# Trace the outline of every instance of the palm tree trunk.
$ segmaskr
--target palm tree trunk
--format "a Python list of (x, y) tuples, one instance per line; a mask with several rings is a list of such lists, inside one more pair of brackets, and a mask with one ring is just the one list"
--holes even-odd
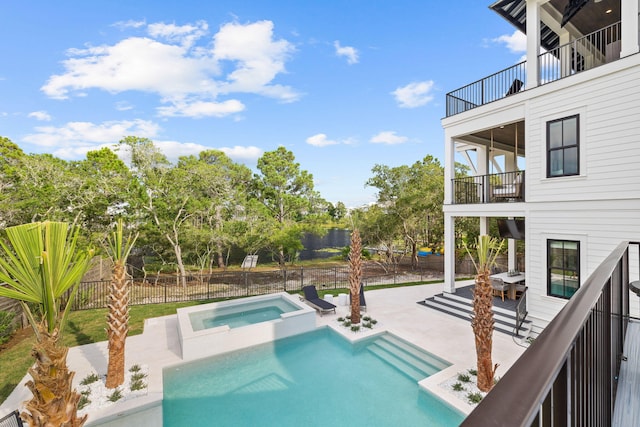
[(494, 366), (492, 362), (492, 338), (494, 326), (494, 321), (492, 307), (493, 297), (493, 293), (489, 276), (489, 270), (483, 270), (477, 273), (474, 291), (472, 328), (474, 332), (477, 358), (477, 385), (480, 390), (486, 392), (490, 391), (493, 386), (495, 372), (497, 365)]
[(108, 347), (109, 351), (107, 376), (105, 384), (107, 388), (114, 388), (120, 385), (124, 382), (125, 361), (125, 343), (128, 332), (129, 312), (128, 301), (129, 303), (129, 290), (127, 284), (125, 267), (121, 262), (116, 262), (111, 283), (111, 291), (109, 295), (110, 303), (108, 304), (109, 312), (107, 318)]
[(362, 247), (361, 246), (361, 241), (358, 229), (354, 229), (351, 235), (351, 241), (349, 259), (349, 276), (351, 305), (351, 322), (355, 324), (360, 323), (360, 284), (362, 275), (361, 256)]
[(72, 387), (74, 372), (68, 370), (66, 359), (68, 348), (60, 343), (58, 329), (51, 333), (47, 332), (47, 327), (42, 324), (37, 326), (39, 338), (33, 346), (32, 354), (36, 361), (35, 365), (29, 369), (29, 373), (33, 379), (25, 383), (33, 395), (32, 399), (25, 404), (25, 410), (20, 417), (32, 427), (47, 427), (51, 426), (70, 427), (81, 427), (87, 419), (86, 413), (83, 417), (77, 418), (77, 407), (80, 396)]

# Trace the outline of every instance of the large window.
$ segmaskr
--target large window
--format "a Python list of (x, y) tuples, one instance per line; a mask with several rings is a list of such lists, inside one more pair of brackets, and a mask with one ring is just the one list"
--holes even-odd
[(548, 295), (562, 298), (569, 298), (576, 292), (579, 287), (580, 281), (580, 267), (579, 263), (580, 255), (580, 242), (576, 241), (554, 240), (548, 239), (547, 244), (547, 291)]
[(547, 177), (553, 177), (579, 175), (579, 116), (576, 115), (565, 118), (547, 122)]

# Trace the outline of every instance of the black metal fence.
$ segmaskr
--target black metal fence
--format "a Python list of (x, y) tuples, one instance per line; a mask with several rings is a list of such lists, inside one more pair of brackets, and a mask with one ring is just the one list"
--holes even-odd
[(626, 331), (629, 320), (629, 245), (638, 246), (638, 242), (622, 242), (594, 271), (553, 320), (465, 420), (461, 426), (606, 426), (611, 424), (616, 397), (617, 380), (622, 359)]
[[(184, 277), (184, 282), (180, 276), (158, 276), (132, 280), (129, 289), (130, 305), (233, 298), (282, 292), (300, 292), (303, 286), (315, 285), (318, 290), (348, 288), (349, 267), (343, 266), (324, 268), (291, 268), (284, 270), (262, 271), (229, 271), (210, 274), (194, 274)], [(363, 283), (367, 286), (404, 283), (429, 280), (440, 277), (439, 273), (424, 269), (396, 268), (392, 271), (386, 271), (379, 266), (371, 265), (363, 269)], [(72, 306), (73, 310), (93, 309), (107, 307), (110, 280), (81, 282), (75, 301)]]
[(495, 203), (508, 202), (521, 202), (525, 201), (525, 171), (512, 171), (500, 173), (462, 177), (453, 179), (453, 204), (459, 204)]

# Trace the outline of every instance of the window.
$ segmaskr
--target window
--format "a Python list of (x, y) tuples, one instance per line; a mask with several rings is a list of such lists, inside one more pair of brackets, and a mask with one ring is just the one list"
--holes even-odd
[(574, 116), (547, 122), (547, 177), (553, 177), (579, 175), (579, 115)]
[(548, 295), (568, 299), (576, 292), (579, 287), (580, 281), (579, 269), (580, 242), (576, 241), (553, 240), (549, 239), (547, 243), (547, 291)]

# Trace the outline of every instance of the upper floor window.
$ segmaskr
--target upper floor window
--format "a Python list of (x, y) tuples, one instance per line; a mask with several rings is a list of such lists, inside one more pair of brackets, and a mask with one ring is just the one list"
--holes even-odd
[(579, 115), (574, 115), (569, 117), (547, 122), (547, 177), (553, 177), (579, 175)]
[(580, 281), (580, 267), (579, 263), (580, 255), (580, 241), (575, 241), (555, 240), (549, 239), (547, 242), (547, 291), (548, 295), (563, 298), (569, 298), (576, 292), (579, 287)]

